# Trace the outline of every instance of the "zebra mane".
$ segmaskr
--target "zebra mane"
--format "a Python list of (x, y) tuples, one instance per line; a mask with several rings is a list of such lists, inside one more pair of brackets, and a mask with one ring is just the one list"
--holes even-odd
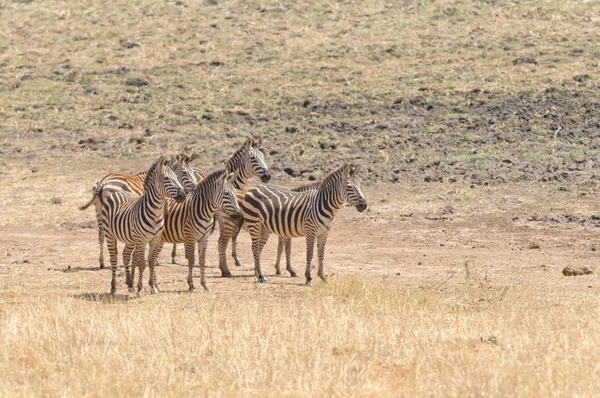
[(336, 182), (336, 180), (344, 178), (344, 174), (345, 174), (349, 167), (348, 165), (344, 165), (329, 173), (326, 177), (321, 180), (321, 187), (326, 187)]
[(316, 181), (308, 182), (301, 185), (295, 187), (290, 190), (295, 191), (296, 191), (300, 192), (312, 189), (318, 189), (318, 188), (322, 183), (321, 179)]
[(199, 193), (203, 190), (208, 186), (212, 185), (217, 179), (221, 178), (222, 175), (227, 172), (225, 169), (221, 169), (212, 172), (205, 177), (198, 183), (194, 189), (194, 192)]
[(164, 165), (165, 160), (163, 156), (162, 156), (154, 162), (150, 167), (144, 180), (144, 190), (148, 189), (147, 184), (152, 184), (152, 180), (157, 172), (156, 170), (159, 165)]
[(234, 152), (227, 160), (225, 163), (227, 171), (233, 172), (232, 171), (237, 167), (235, 167), (237, 163), (238, 163), (242, 156), (242, 152), (244, 149), (244, 145), (242, 145), (239, 149)]

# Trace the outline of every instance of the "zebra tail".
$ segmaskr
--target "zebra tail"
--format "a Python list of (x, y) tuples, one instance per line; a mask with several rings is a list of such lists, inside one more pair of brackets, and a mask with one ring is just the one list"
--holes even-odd
[(94, 201), (98, 195), (100, 190), (102, 189), (98, 189), (97, 183), (92, 190), (92, 198), (87, 202), (81, 206), (78, 207), (79, 210), (86, 210)]

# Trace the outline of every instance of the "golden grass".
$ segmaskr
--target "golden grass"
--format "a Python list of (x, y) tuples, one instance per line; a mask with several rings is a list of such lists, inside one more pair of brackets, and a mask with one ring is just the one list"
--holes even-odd
[(0, 395), (123, 396), (189, 396), (196, 395), (273, 396), (283, 395), (384, 396), (588, 396), (600, 393), (597, 382), (599, 353), (598, 293), (551, 290), (540, 292), (518, 287), (464, 285), (447, 291), (400, 289), (389, 282), (343, 276), (329, 285), (291, 290), (259, 289), (244, 295), (168, 294), (119, 302), (93, 302), (84, 295), (31, 294), (26, 301), (3, 299), (0, 303)]

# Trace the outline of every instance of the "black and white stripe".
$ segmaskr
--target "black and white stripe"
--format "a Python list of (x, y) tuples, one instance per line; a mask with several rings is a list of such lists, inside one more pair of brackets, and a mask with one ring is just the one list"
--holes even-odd
[(307, 262), (305, 274), (307, 284), (312, 284), (310, 265), (312, 260), (315, 240), (317, 240), (319, 265), (318, 274), (322, 280), (326, 281), (323, 266), (324, 250), (328, 233), (332, 226), (337, 212), (349, 198), (348, 192), (352, 192), (354, 204), (359, 212), (366, 211), (367, 205), (356, 175), (360, 166), (345, 165), (332, 172), (322, 180), (317, 189), (298, 192), (266, 184), (248, 190), (241, 205), (245, 226), (252, 238), (252, 248), (256, 272), (259, 282), (266, 282), (267, 280), (262, 273), (260, 263), (260, 256), (265, 243), (271, 233), (287, 238), (306, 236), (307, 247)]
[[(92, 198), (78, 209), (85, 210), (94, 203), (96, 214), (96, 218), (98, 226), (98, 238), (100, 250), (99, 255), (99, 262), (101, 270), (105, 267), (104, 262), (103, 248), (104, 244), (104, 233), (101, 221), (101, 212), (104, 199), (113, 192), (125, 191), (137, 196), (141, 196), (144, 190), (144, 182), (148, 172), (144, 171), (132, 176), (117, 174), (110, 174), (106, 175), (96, 183), (92, 191)], [(169, 163), (176, 174), (178, 179), (188, 191), (193, 189), (195, 185), (194, 176), (194, 170), (190, 163), (197, 158), (196, 154), (190, 156), (183, 154), (179, 154), (169, 160)], [(124, 264), (128, 266), (130, 255), (132, 250), (123, 250)]]
[[(286, 256), (286, 269), (292, 277), (296, 277), (296, 273), (291, 266), (291, 238), (282, 237), (280, 236), (278, 240), (278, 246), (275, 267), (276, 271), (276, 275), (281, 275), (280, 263), (282, 254), (285, 249)], [(347, 184), (347, 204), (354, 207), (356, 206), (360, 206), (361, 201), (363, 201), (362, 194), (357, 191), (355, 185)], [(291, 191), (298, 192), (303, 192), (313, 190), (317, 190), (321, 184), (321, 181), (315, 181), (313, 182), (304, 184), (300, 186), (291, 189)], [(355, 169), (354, 173), (356, 173)]]
[[(256, 176), (264, 183), (269, 182), (271, 177), (270, 171), (265, 159), (263, 152), (259, 149), (261, 145), (261, 140), (248, 137), (242, 146), (234, 153), (230, 157), (225, 164), (226, 170), (230, 173), (236, 173), (236, 177), (233, 183), (234, 187), (238, 190), (238, 201), (242, 199), (245, 193), (243, 190), (252, 176)], [(232, 256), (236, 266), (243, 266), (237, 255), (237, 235), (239, 231), (239, 222), (224, 214), (218, 212), (216, 217), (218, 221), (220, 232), (218, 243), (219, 257), (219, 266), (222, 277), (231, 277), (232, 275), (228, 268), (226, 252), (230, 239), (232, 242)], [(207, 174), (195, 168), (197, 180), (201, 180)], [(172, 263), (176, 263), (176, 246), (174, 245), (171, 253)]]
[(148, 261), (154, 262), (158, 256), (164, 243), (184, 243), (186, 256), (188, 263), (188, 286), (190, 291), (195, 291), (192, 276), (193, 267), (195, 262), (195, 246), (198, 242), (199, 263), (201, 274), (201, 285), (208, 290), (205, 279), (205, 256), (207, 241), (214, 228), (214, 217), (218, 209), (234, 221), (240, 218), (240, 211), (233, 182), (237, 176), (224, 170), (219, 170), (210, 174), (200, 181), (184, 202), (178, 203), (168, 199), (165, 207), (164, 220), (165, 224), (160, 243), (154, 246)]
[[(134, 265), (139, 267), (138, 295), (142, 295), (142, 279), (145, 266), (145, 248), (148, 243), (152, 246), (159, 242), (164, 226), (164, 199), (167, 195), (178, 201), (183, 201), (185, 197), (185, 192), (172, 169), (162, 155), (150, 168), (144, 181), (144, 190), (141, 196), (137, 196), (127, 191), (118, 191), (110, 193), (104, 198), (101, 213), (101, 221), (106, 237), (112, 269), (111, 293), (116, 294), (117, 248), (117, 240), (125, 243), (128, 250), (133, 250)], [(150, 279), (149, 283), (153, 293), (156, 293), (155, 284), (154, 263), (150, 261)]]

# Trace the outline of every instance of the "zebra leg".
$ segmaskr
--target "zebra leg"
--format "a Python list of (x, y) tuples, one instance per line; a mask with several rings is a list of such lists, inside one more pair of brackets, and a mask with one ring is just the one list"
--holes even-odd
[(165, 243), (161, 240), (159, 240), (150, 244), (150, 249), (148, 259), (149, 268), (150, 272), (149, 280), (149, 284), (152, 294), (158, 294), (159, 292), (158, 286), (156, 280), (155, 267), (156, 261)]
[(241, 229), (241, 223), (236, 223), (233, 234), (231, 238), (232, 244), (232, 256), (234, 260), (237, 267), (241, 267), (244, 265), (243, 264), (237, 255), (237, 238)]
[(137, 265), (139, 269), (139, 274), (137, 287), (138, 289), (138, 297), (143, 297), (143, 275), (145, 268), (146, 264), (145, 255), (145, 244), (136, 244), (133, 255), (134, 261)]
[[(133, 290), (133, 278), (130, 272), (130, 262), (132, 253), (134, 249), (134, 245), (125, 244), (122, 255), (124, 268), (125, 268), (126, 279), (126, 283), (131, 293)], [(133, 269), (135, 270), (135, 266)], [(134, 266), (136, 265), (132, 264)]]
[(104, 250), (104, 238), (103, 223), (100, 221), (98, 221), (98, 238), (100, 250), (99, 257), (99, 266), (100, 270), (105, 268), (104, 259), (103, 252), (104, 254), (103, 248)]
[(188, 278), (187, 280), (190, 292), (195, 292), (196, 290), (193, 283), (193, 268), (195, 260), (194, 254), (195, 248), (195, 242), (186, 242), (184, 246), (185, 246), (186, 259), (188, 260)]
[(281, 256), (283, 252), (285, 243), (285, 238), (281, 237), (279, 237), (278, 241), (278, 245), (276, 261), (275, 265), (276, 275), (281, 275), (280, 264)]
[(212, 290), (207, 287), (205, 275), (206, 261), (206, 249), (208, 241), (208, 233), (198, 242), (198, 251), (199, 261), (201, 280), (201, 284), (208, 293)]
[(176, 259), (176, 244), (173, 244), (172, 253), (171, 251), (172, 264), (178, 264), (177, 260)]
[(314, 236), (308, 235), (306, 235), (307, 254), (306, 259), (306, 268), (305, 272), (306, 282), (307, 285), (312, 285), (313, 283), (310, 270), (311, 270), (311, 263), (313, 256), (314, 244), (314, 240), (315, 240)]
[(318, 256), (318, 275), (321, 279), (323, 282), (327, 283), (327, 279), (324, 273), (324, 266), (323, 261), (324, 263), (325, 246), (328, 234), (326, 233), (323, 234), (317, 238)]
[(219, 221), (220, 235), (218, 240), (219, 260), (219, 267), (221, 271), (221, 277), (232, 277), (232, 275), (228, 268), (226, 254), (228, 243), (232, 236), (233, 231), (230, 224), (232, 220), (225, 221), (225, 216), (219, 217)]
[(101, 206), (100, 209), (97, 200), (96, 203), (96, 216), (98, 228), (98, 238), (100, 250), (99, 257), (99, 269), (104, 269), (105, 268), (103, 251), (104, 247), (104, 237), (105, 239), (104, 230), (104, 226), (102, 221)]
[(296, 272), (292, 269), (291, 262), (291, 238), (286, 238), (285, 240), (285, 244), (286, 264), (286, 269), (290, 274), (291, 277), (297, 277), (297, 276)]
[(117, 243), (115, 238), (109, 237), (107, 240), (107, 244), (110, 257), (112, 277), (111, 282), (111, 289), (110, 293), (114, 296), (116, 294), (117, 282), (117, 278), (116, 276), (118, 263)]
[[(255, 273), (258, 278), (258, 282), (262, 283), (266, 283), (268, 281), (266, 277), (264, 277), (261, 270), (260, 261), (260, 257), (266, 238), (263, 243), (264, 236), (263, 229), (262, 225), (256, 223), (252, 224), (248, 224), (247, 229), (251, 236), (252, 242), (252, 248), (254, 260), (255, 268)], [(265, 237), (268, 239), (268, 232)]]

